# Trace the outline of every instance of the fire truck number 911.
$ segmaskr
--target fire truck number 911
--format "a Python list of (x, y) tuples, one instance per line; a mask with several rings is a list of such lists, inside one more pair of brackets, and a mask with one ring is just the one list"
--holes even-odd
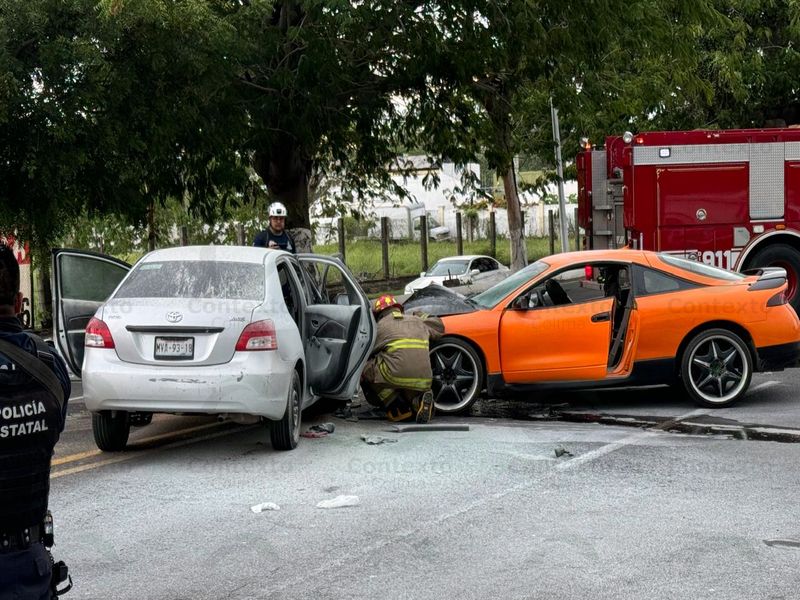
[(733, 270), (739, 255), (739, 251), (725, 250), (719, 250), (717, 251), (703, 251), (702, 254), (698, 253), (697, 257), (705, 264), (729, 270)]

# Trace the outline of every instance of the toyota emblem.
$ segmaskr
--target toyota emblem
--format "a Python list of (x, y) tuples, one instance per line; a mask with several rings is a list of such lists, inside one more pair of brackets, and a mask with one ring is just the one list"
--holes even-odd
[(166, 320), (172, 323), (176, 323), (181, 321), (183, 317), (182, 313), (177, 311), (171, 311), (166, 314)]

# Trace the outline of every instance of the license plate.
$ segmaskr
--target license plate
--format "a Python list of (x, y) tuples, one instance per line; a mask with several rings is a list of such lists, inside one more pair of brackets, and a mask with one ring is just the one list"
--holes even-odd
[(164, 360), (174, 360), (189, 359), (193, 358), (194, 350), (194, 338), (178, 337), (155, 337), (155, 345), (154, 358)]

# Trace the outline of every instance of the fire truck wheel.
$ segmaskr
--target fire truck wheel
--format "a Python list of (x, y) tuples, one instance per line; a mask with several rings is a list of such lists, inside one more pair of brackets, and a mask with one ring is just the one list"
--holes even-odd
[(716, 328), (700, 332), (689, 341), (681, 358), (681, 378), (684, 386), (690, 397), (700, 406), (714, 408), (729, 406), (744, 394), (748, 389), (753, 371), (751, 355), (746, 343), (736, 334), (726, 329)]
[(800, 314), (800, 293), (798, 293), (798, 283), (800, 280), (800, 252), (793, 247), (786, 244), (775, 244), (759, 250), (748, 262), (748, 268), (755, 268), (772, 266), (784, 268), (787, 273), (787, 282), (788, 284), (787, 295), (789, 302), (798, 314)]

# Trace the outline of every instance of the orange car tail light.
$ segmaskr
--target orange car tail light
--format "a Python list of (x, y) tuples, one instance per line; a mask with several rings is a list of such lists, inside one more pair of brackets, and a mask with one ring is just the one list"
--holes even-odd
[(237, 342), (235, 349), (237, 351), (265, 351), (277, 349), (277, 338), (273, 321), (268, 319), (252, 323), (246, 326), (242, 332)]
[(113, 338), (107, 324), (101, 320), (93, 317), (87, 325), (85, 332), (85, 346), (89, 347), (113, 349), (115, 346)]
[(767, 303), (768, 307), (778, 306), (782, 305), (787, 304), (787, 296), (785, 291), (781, 291), (770, 298)]

